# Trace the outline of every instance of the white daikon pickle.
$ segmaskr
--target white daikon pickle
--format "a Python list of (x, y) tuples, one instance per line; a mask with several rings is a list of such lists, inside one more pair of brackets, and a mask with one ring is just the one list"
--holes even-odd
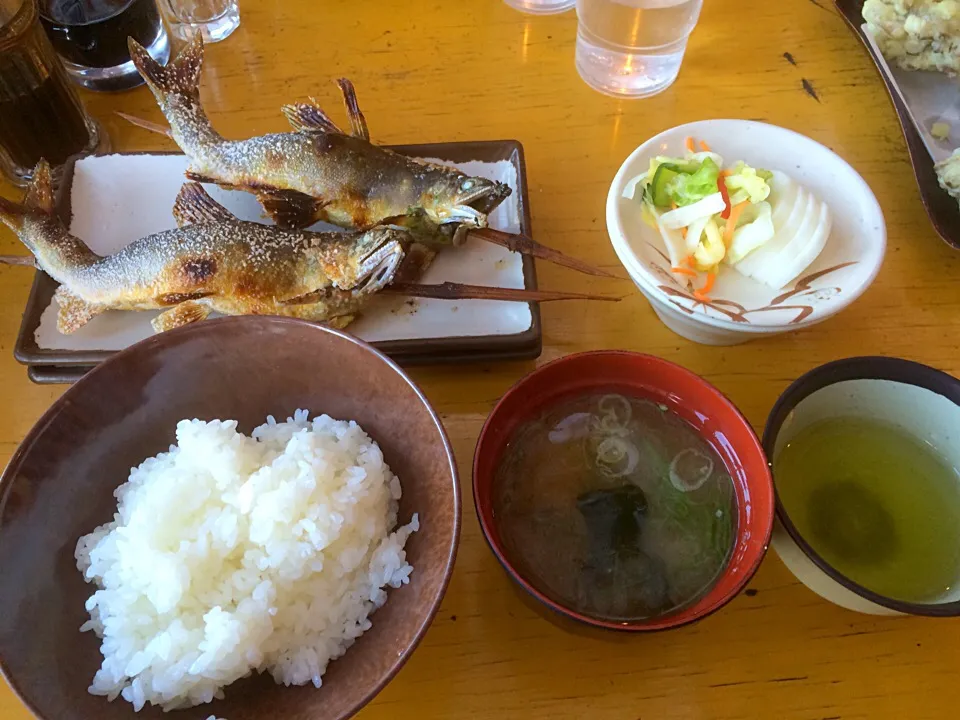
[(807, 192), (801, 185), (780, 171), (772, 171), (773, 178), (771, 182), (771, 195), (768, 199), (773, 209), (772, 220), (776, 229), (782, 228), (797, 203), (797, 198), (800, 192)]
[(817, 199), (803, 188), (797, 196), (796, 205), (783, 225), (775, 228), (775, 237), (764, 246), (752, 252), (734, 266), (739, 272), (765, 284), (769, 284), (765, 278), (772, 274), (774, 265), (787, 259), (784, 252), (791, 241), (805, 231), (810, 232), (814, 229), (812, 217), (816, 211)]
[(772, 219), (774, 234), (772, 239), (737, 259), (737, 253), (732, 245), (730, 262), (737, 271), (774, 289), (780, 289), (796, 278), (816, 260), (825, 245), (830, 233), (832, 219), (829, 207), (810, 192), (782, 173), (775, 171), (772, 183)]
[(815, 228), (809, 236), (798, 236), (784, 252), (784, 258), (773, 271), (771, 275), (765, 282), (771, 287), (778, 289), (782, 288), (802, 274), (817, 258), (825, 246), (832, 226), (832, 216), (827, 204), (820, 202), (819, 207), (819, 213)]

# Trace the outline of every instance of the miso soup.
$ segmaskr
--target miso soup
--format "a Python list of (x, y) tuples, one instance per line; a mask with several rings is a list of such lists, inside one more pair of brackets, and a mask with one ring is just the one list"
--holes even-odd
[(697, 601), (712, 587), (729, 559), (735, 538), (736, 510), (733, 482), (718, 454), (689, 423), (663, 405), (645, 399), (618, 394), (590, 394), (563, 401), (547, 408), (534, 420), (520, 426), (509, 442), (494, 480), (493, 505), (495, 522), (508, 558), (540, 592), (583, 615), (610, 620), (638, 620), (662, 615)]

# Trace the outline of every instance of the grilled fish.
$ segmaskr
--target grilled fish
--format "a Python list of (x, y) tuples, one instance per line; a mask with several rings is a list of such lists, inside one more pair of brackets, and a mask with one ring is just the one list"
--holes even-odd
[(357, 315), (366, 299), (391, 283), (403, 258), (407, 232), (386, 226), (355, 233), (321, 233), (283, 229), (239, 220), (211, 198), (196, 182), (183, 185), (173, 212), (180, 227), (141, 238), (112, 256), (100, 257), (70, 233), (55, 213), (49, 166), (41, 160), (22, 205), (0, 198), (0, 218), (35, 256), (38, 266), (61, 284), (55, 295), (59, 305), (58, 330), (71, 333), (105, 310), (165, 310), (152, 323), (157, 332), (206, 318), (211, 311), (227, 314), (273, 314), (324, 322), (335, 327), (345, 327)]
[(198, 34), (168, 66), (160, 66), (133, 38), (129, 40), (132, 59), (157, 99), (172, 131), (172, 136), (189, 159), (188, 178), (202, 182), (210, 182), (255, 193), (272, 219), (283, 227), (307, 227), (320, 219), (348, 229), (365, 229), (378, 224), (410, 222), (412, 228), (431, 232), (442, 226), (486, 227), (486, 217), (511, 191), (508, 186), (482, 178), (468, 176), (456, 169), (416, 160), (372, 144), (351, 82), (339, 80), (353, 130), (346, 134), (313, 102), (285, 106), (283, 110), (295, 132), (270, 134), (239, 141), (226, 140), (214, 130), (200, 103), (199, 85), (203, 55), (203, 38)]
[(200, 103), (199, 86), (203, 54), (203, 38), (198, 34), (168, 66), (160, 66), (134, 39), (128, 39), (132, 60), (154, 94), (172, 130), (124, 114), (129, 121), (151, 130), (170, 135), (189, 159), (188, 179), (254, 192), (270, 217), (281, 227), (303, 228), (321, 220), (349, 229), (366, 229), (378, 224), (394, 224), (408, 229), (417, 242), (409, 250), (402, 271), (403, 281), (416, 281), (440, 249), (464, 242), (468, 235), (592, 275), (612, 277), (609, 273), (520, 235), (511, 235), (487, 228), (487, 216), (512, 192), (508, 185), (479, 177), (470, 177), (455, 169), (407, 157), (370, 143), (366, 121), (359, 107), (353, 85), (346, 79), (338, 80), (351, 125), (351, 133), (343, 132), (314, 101), (283, 106), (283, 111), (294, 129), (293, 133), (275, 133), (239, 141), (226, 140), (214, 130)]

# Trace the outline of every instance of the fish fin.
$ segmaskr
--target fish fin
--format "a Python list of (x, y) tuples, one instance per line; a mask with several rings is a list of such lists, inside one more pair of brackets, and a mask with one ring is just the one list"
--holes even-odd
[(348, 314), (333, 317), (326, 320), (323, 324), (328, 327), (334, 329), (343, 329), (350, 325), (357, 317), (355, 314)]
[(199, 85), (204, 52), (202, 34), (198, 32), (170, 63), (164, 67), (151, 57), (145, 48), (133, 38), (127, 38), (131, 59), (139, 72), (155, 94), (161, 96), (173, 93), (187, 95), (191, 97), (199, 97)]
[(195, 172), (188, 169), (184, 174), (187, 179), (191, 181), (201, 183), (218, 184), (222, 187), (229, 189), (237, 188), (236, 186), (219, 184), (216, 179)]
[(331, 288), (322, 288), (300, 295), (289, 298), (277, 300), (278, 304), (283, 305), (303, 305), (314, 304), (324, 300), (330, 296), (331, 292)]
[(271, 189), (259, 189), (256, 194), (258, 199), (271, 219), (280, 227), (296, 229), (309, 227), (320, 219), (319, 211), (328, 203), (295, 190)]
[(41, 214), (52, 215), (55, 210), (55, 206), (50, 165), (42, 158), (35, 167), (33, 177), (23, 201), (24, 208), (29, 211), (33, 211)]
[(188, 300), (179, 304), (172, 308), (161, 313), (150, 322), (155, 332), (163, 332), (192, 323), (206, 320), (211, 310), (206, 306), (192, 300)]
[(394, 277), (394, 283), (411, 283), (418, 282), (429, 267), (437, 255), (436, 251), (423, 244), (414, 242), (409, 247)]
[(282, 111), (295, 131), (308, 134), (323, 133), (345, 134), (327, 115), (312, 97), (309, 103), (295, 103), (282, 106)]
[(101, 304), (91, 303), (83, 299), (63, 285), (60, 285), (54, 294), (54, 299), (58, 304), (57, 327), (62, 334), (71, 334), (88, 323), (93, 318), (107, 310), (107, 306)]
[(235, 215), (222, 205), (215, 201), (199, 183), (189, 182), (182, 186), (177, 196), (173, 209), (173, 215), (179, 227), (194, 224), (230, 222), (237, 219)]
[(213, 295), (212, 292), (199, 291), (191, 293), (169, 293), (160, 295), (155, 297), (155, 301), (162, 306), (169, 306), (178, 305), (185, 302), (201, 299)]
[(350, 80), (345, 78), (340, 78), (337, 83), (343, 95), (346, 108), (351, 124), (353, 136), (369, 141), (370, 138), (368, 128), (364, 116), (359, 107), (354, 86)]

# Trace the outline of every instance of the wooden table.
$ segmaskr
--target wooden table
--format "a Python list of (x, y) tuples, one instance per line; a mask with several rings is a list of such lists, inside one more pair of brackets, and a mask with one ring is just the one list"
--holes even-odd
[[(312, 94), (334, 108), (339, 104), (334, 78), (352, 77), (375, 139), (387, 143), (516, 138), (525, 146), (535, 233), (540, 240), (611, 269), (619, 267), (604, 228), (605, 191), (621, 161), (643, 140), (670, 126), (714, 116), (759, 119), (800, 131), (837, 151), (865, 177), (885, 210), (890, 240), (886, 263), (874, 286), (852, 307), (822, 326), (736, 348), (696, 346), (666, 330), (631, 284), (589, 278), (541, 263), (540, 284), (547, 288), (629, 294), (618, 305), (570, 303), (543, 306), (544, 348), (541, 363), (573, 351), (621, 347), (661, 355), (702, 375), (733, 399), (759, 430), (779, 393), (798, 375), (833, 358), (872, 353), (905, 357), (960, 375), (960, 255), (936, 238), (921, 205), (893, 110), (867, 55), (826, 0), (707, 1), (677, 85), (654, 99), (624, 102), (598, 94), (581, 82), (573, 67), (575, 13), (551, 17), (522, 16), (497, 0), (448, 1), (243, 0), (241, 28), (224, 43), (208, 48), (202, 95), (215, 125), (229, 138), (285, 129), (280, 104)], [(484, 366), (420, 368), (412, 373), (442, 416), (457, 452), (464, 490), (463, 534), (456, 570), (441, 610), (421, 647), (393, 682), (361, 714), (361, 718), (588, 718), (592, 720), (794, 718), (806, 720), (950, 717), (960, 701), (960, 624), (948, 620), (882, 619), (851, 613), (827, 603), (801, 585), (771, 552), (748, 590), (719, 613), (692, 627), (640, 638), (561, 629), (538, 612), (516, 591), (483, 542), (468, 492), (473, 449), (482, 421), (502, 392), (534, 367), (534, 362)], [(0, 453), (5, 459), (63, 388), (31, 385), (11, 353), (32, 274), (24, 268), (0, 267), (0, 407)], [(83, 95), (90, 111), (104, 123), (116, 150), (171, 148), (165, 139), (131, 127), (112, 113), (121, 110), (158, 120), (159, 112), (149, 91), (142, 89), (118, 95)], [(0, 718), (26, 720), (30, 715), (5, 686), (1, 686)], [(0, 230), (0, 253), (22, 252), (14, 236)], [(207, 715), (195, 710), (181, 716), (193, 720)]]

